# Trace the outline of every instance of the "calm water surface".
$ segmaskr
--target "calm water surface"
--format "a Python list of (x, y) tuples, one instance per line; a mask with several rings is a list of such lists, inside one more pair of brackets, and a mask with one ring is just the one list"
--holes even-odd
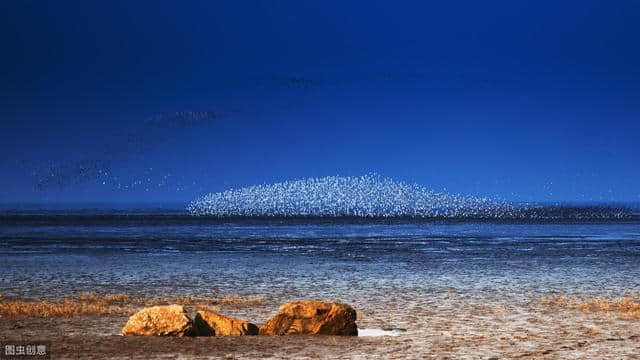
[(160, 294), (206, 294), (212, 291), (230, 294), (270, 294), (284, 298), (307, 297), (337, 298), (345, 301), (382, 296), (389, 292), (404, 292), (424, 295), (454, 289), (472, 294), (573, 292), (598, 295), (619, 294), (640, 289), (640, 221), (545, 223), (471, 222), (405, 222), (251, 221), (226, 221), (189, 218), (185, 216), (137, 214), (133, 216), (4, 216), (0, 222), (0, 293), (4, 295), (35, 298), (63, 296), (79, 291), (134, 292), (147, 295)]

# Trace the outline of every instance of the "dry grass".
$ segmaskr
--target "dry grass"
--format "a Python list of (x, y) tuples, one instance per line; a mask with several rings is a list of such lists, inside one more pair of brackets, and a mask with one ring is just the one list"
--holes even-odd
[(540, 303), (544, 310), (559, 309), (567, 309), (579, 311), (586, 313), (603, 314), (609, 317), (614, 314), (620, 319), (632, 320), (633, 319), (640, 319), (640, 295), (634, 292), (626, 296), (614, 298), (608, 298), (604, 297), (598, 298), (585, 298), (559, 295), (555, 295), (542, 298)]
[(61, 316), (84, 315), (129, 315), (133, 313), (132, 308), (126, 304), (129, 298), (127, 295), (120, 294), (106, 295), (101, 295), (94, 293), (80, 293), (74, 298), (68, 298), (57, 301), (53, 301), (41, 300), (43, 301), (13, 300), (7, 299), (0, 297), (0, 315), (7, 316), (23, 316), (46, 317)]
[(230, 308), (243, 308), (247, 307), (260, 306), (265, 304), (266, 298), (263, 296), (250, 295), (246, 296), (228, 295), (224, 296), (209, 296), (187, 295), (178, 297), (172, 296), (159, 296), (151, 298), (138, 298), (131, 301), (137, 305), (142, 306), (162, 305), (171, 304), (177, 304), (185, 306), (214, 306)]
[(223, 308), (241, 308), (265, 305), (265, 296), (243, 296), (229, 295), (220, 297), (214, 296), (200, 296), (192, 295), (176, 297), (175, 296), (137, 297), (126, 294), (102, 294), (94, 292), (84, 292), (72, 297), (55, 300), (40, 300), (40, 301), (4, 298), (0, 293), (0, 316), (23, 316), (46, 317), (84, 315), (132, 315), (137, 308), (159, 305), (177, 304), (189, 307), (204, 307), (208, 309), (219, 310)]
[(79, 301), (89, 302), (93, 302), (95, 303), (99, 302), (109, 304), (126, 304), (130, 303), (131, 297), (126, 294), (102, 294), (95, 292), (80, 292), (77, 297)]

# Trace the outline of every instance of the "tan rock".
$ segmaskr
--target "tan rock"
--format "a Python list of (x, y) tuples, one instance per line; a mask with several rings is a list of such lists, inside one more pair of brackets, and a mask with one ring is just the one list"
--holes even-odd
[(350, 306), (345, 304), (330, 302), (324, 302), (312, 300), (302, 300), (282, 305), (279, 309), (278, 314), (260, 328), (260, 335), (314, 334), (329, 335), (338, 335), (357, 336), (356, 311)]
[(142, 309), (130, 317), (126, 325), (122, 330), (122, 335), (128, 335), (147, 336), (151, 335), (158, 336), (181, 336), (190, 335), (192, 331), (192, 323), (181, 305), (170, 305), (168, 306), (155, 306)]
[(203, 311), (198, 311), (194, 320), (194, 332), (196, 336), (235, 336), (258, 335), (259, 331), (258, 327), (251, 323), (219, 314), (219, 313)]

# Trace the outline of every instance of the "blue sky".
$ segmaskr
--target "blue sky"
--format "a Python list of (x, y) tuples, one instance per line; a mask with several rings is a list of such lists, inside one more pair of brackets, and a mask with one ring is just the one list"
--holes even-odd
[[(3, 130), (0, 134), (0, 202), (184, 202), (209, 191), (313, 176), (378, 174), (454, 193), (483, 195), (518, 201), (546, 201), (611, 202), (640, 200), (640, 116), (639, 1), (518, 1), (364, 2), (360, 3), (279, 1), (275, 2), (49, 2), (25, 1), (0, 4), (0, 35), (3, 45), (0, 114)], [(208, 110), (216, 117), (181, 125), (170, 113)], [(52, 173), (63, 180), (50, 182)]]

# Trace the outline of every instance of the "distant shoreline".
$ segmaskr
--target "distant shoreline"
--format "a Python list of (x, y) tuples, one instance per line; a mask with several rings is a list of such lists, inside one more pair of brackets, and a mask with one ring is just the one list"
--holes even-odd
[(161, 224), (166, 222), (189, 223), (268, 223), (275, 224), (279, 223), (298, 224), (305, 223), (320, 224), (324, 223), (337, 224), (394, 224), (427, 223), (450, 224), (463, 223), (517, 224), (563, 224), (606, 223), (635, 223), (640, 222), (640, 214), (632, 214), (621, 217), (561, 217), (539, 218), (506, 217), (502, 218), (488, 217), (366, 217), (344, 216), (340, 217), (296, 216), (287, 217), (279, 216), (268, 217), (264, 216), (196, 216), (184, 212), (175, 214), (115, 213), (89, 214), (57, 212), (53, 213), (0, 213), (0, 225), (24, 224), (33, 225), (60, 224), (85, 224), (109, 222)]

